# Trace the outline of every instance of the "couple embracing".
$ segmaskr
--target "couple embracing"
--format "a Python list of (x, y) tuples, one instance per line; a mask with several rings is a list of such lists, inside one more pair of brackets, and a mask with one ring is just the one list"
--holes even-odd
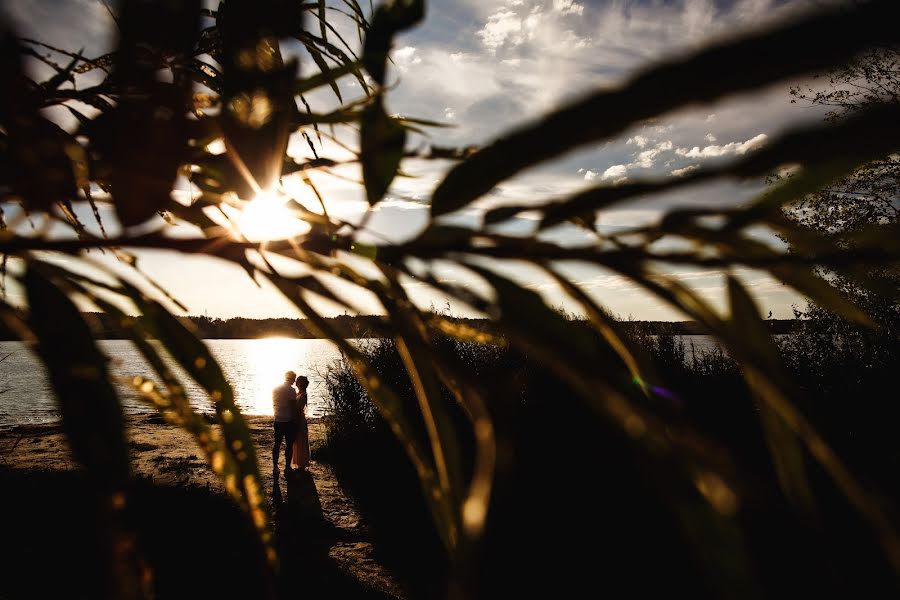
[(307, 390), (309, 382), (305, 376), (298, 376), (292, 371), (287, 371), (284, 382), (273, 390), (274, 426), (274, 442), (272, 455), (273, 463), (273, 472), (277, 478), (278, 472), (278, 456), (282, 441), (285, 440), (285, 475), (306, 471), (310, 461), (310, 453), (307, 422), (305, 412), (307, 401)]

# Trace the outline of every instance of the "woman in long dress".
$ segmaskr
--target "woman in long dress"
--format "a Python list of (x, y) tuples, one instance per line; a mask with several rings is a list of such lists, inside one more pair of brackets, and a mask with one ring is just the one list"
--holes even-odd
[(307, 390), (309, 383), (308, 379), (301, 375), (296, 378), (296, 385), (298, 390), (297, 397), (297, 434), (294, 442), (293, 451), (293, 457), (291, 466), (298, 471), (306, 471), (310, 463), (310, 451), (308, 430), (308, 426), (306, 418)]

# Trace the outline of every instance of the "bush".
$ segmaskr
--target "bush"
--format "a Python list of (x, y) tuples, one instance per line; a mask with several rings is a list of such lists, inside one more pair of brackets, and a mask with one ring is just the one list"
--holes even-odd
[[(717, 597), (721, 592), (711, 574), (722, 568), (733, 548), (718, 548), (706, 539), (708, 554), (697, 552), (694, 537), (709, 534), (685, 519), (692, 507), (675, 505), (680, 495), (677, 481), (645, 476), (651, 467), (622, 434), (584, 406), (570, 389), (535, 363), (504, 347), (448, 343), (476, 377), (498, 384), (492, 397), (502, 462), (483, 546), (470, 565), (457, 565), (485, 598), (530, 593), (575, 594), (588, 585), (611, 589), (626, 585), (637, 595), (686, 592), (695, 597)], [(854, 578), (864, 573), (875, 590), (890, 580), (890, 571), (852, 524), (856, 521), (814, 468), (812, 476), (832, 518), (829, 542), (822, 539), (823, 532), (797, 516), (780, 493), (764, 441), (755, 403), (734, 360), (720, 350), (697, 351), (675, 335), (649, 336), (637, 331), (632, 338), (644, 347), (665, 384), (673, 420), (684, 419), (726, 447), (753, 488), (739, 519), (751, 561), (766, 592), (773, 597), (813, 590), (852, 589)], [(371, 527), (378, 556), (409, 586), (412, 597), (433, 597), (442, 593), (450, 565), (434, 530), (414, 472), (393, 435), (343, 361), (331, 365), (326, 379), (328, 434), (316, 458), (330, 463)], [(416, 402), (391, 340), (363, 341), (363, 350), (380, 375), (405, 391), (404, 402)], [(832, 564), (832, 573), (822, 574), (822, 564)]]

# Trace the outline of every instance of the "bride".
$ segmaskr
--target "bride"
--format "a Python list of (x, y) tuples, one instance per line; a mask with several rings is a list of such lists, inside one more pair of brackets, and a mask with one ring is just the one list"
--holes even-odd
[(298, 471), (306, 471), (310, 463), (310, 450), (309, 443), (308, 426), (306, 418), (306, 408), (308, 399), (307, 394), (307, 390), (309, 382), (307, 377), (301, 375), (296, 378), (296, 384), (298, 391), (296, 398), (297, 412), (297, 432), (293, 448), (293, 456), (291, 467)]

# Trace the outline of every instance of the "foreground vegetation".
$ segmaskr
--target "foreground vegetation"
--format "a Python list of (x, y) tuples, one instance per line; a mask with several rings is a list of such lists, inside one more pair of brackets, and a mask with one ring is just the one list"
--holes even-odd
[[(215, 257), (270, 283), (308, 319), (314, 334), (334, 341), (406, 460), (378, 460), (366, 443), (353, 456), (379, 470), (407, 463), (416, 473), (391, 482), (421, 524), (446, 559), (447, 585), (456, 596), (487, 597), (622, 584), (635, 591), (668, 587), (724, 596), (808, 595), (811, 588), (872, 596), (900, 572), (900, 536), (890, 450), (878, 434), (893, 415), (887, 400), (837, 424), (838, 409), (818, 411), (819, 383), (837, 373), (796, 375), (804, 351), (783, 359), (740, 272), (761, 270), (846, 322), (876, 330), (884, 314), (896, 314), (900, 238), (895, 206), (900, 125), (895, 56), (900, 39), (896, 0), (849, 2), (648, 64), (616, 88), (591, 91), (511, 130), (482, 148), (418, 145), (430, 122), (390, 113), (390, 53), (396, 37), (425, 18), (425, 0), (388, 0), (367, 11), (357, 1), (225, 0), (212, 9), (202, 3), (122, 0), (115, 10), (115, 50), (99, 57), (21, 37), (0, 22), (0, 204), (4, 215), (0, 265), (24, 292), (27, 311), (0, 301), (0, 317), (18, 339), (31, 343), (47, 369), (74, 456), (87, 471), (87, 502), (103, 532), (98, 563), (110, 597), (151, 597), (154, 589), (155, 558), (141, 549), (144, 529), (134, 524), (147, 491), (135, 483), (123, 434), (122, 410), (103, 351), (78, 307), (88, 303), (120, 323), (154, 375), (137, 374), (131, 383), (168, 421), (187, 429), (254, 533), (261, 581), (271, 581), (279, 560), (252, 440), (222, 370), (194, 330), (174, 315), (185, 308), (145, 272), (134, 251), (157, 249)], [(480, 209), (492, 189), (570, 151), (612, 140), (648, 120), (817, 73), (850, 68), (849, 83), (874, 76), (872, 89), (828, 121), (774, 133), (763, 148), (683, 174), (611, 184), (598, 180), (573, 195)], [(591, 272), (611, 272), (714, 335), (740, 367), (702, 363), (715, 384), (697, 386), (672, 363), (653, 364), (644, 348), (605, 313), (602, 300), (565, 274), (572, 265)], [(409, 159), (449, 161), (452, 165), (427, 198), (431, 217), (415, 239), (371, 244), (367, 224)], [(598, 226), (598, 212), (679, 189), (778, 174), (788, 165), (793, 171), (741, 207), (722, 197), (705, 206), (669, 209), (653, 224), (610, 233)], [(381, 305), (396, 350), (387, 369), (351, 344), (316, 310), (322, 300), (350, 310), (364, 289)], [(233, 222), (254, 200), (277, 196), (309, 233), (267, 243), (247, 240)], [(335, 218), (310, 176), (350, 166), (371, 211), (354, 224)], [(565, 320), (537, 292), (506, 276), (512, 263), (538, 271), (586, 315), (591, 329)], [(412, 282), (491, 318), (487, 328), (472, 328), (420, 309), (407, 295)], [(716, 269), (725, 285), (727, 305), (722, 311), (672, 273), (690, 268)], [(218, 418), (214, 428), (190, 407), (184, 384), (159, 355), (165, 351), (205, 390)], [(319, 202), (311, 208), (283, 195), (282, 178), (297, 177)], [(838, 218), (799, 220), (791, 210), (812, 199)], [(315, 89), (334, 93), (334, 106), (315, 112), (304, 97)], [(578, 245), (558, 244), (551, 232), (562, 225), (584, 233)], [(316, 66), (301, 75), (282, 49), (303, 51)], [(469, 229), (446, 220), (472, 209), (483, 217)], [(535, 229), (521, 235), (503, 234), (524, 212)], [(189, 199), (172, 194), (179, 177), (189, 178), (196, 191)], [(310, 149), (310, 156), (287, 156), (291, 135)], [(448, 264), (479, 288), (440, 277)], [(95, 259), (98, 249), (115, 257), (128, 274)], [(863, 207), (861, 219), (841, 217), (850, 203)], [(840, 92), (810, 99), (827, 102), (848, 98)], [(849, 443), (858, 429), (872, 447)], [(275, 593), (272, 585), (258, 583), (260, 597)], [(339, 80), (354, 78), (354, 98)], [(785, 243), (762, 243), (762, 230)], [(357, 35), (339, 35), (336, 20)]]
[[(719, 597), (729, 592), (708, 573), (734, 567), (728, 555), (745, 551), (750, 570), (744, 574), (747, 596), (790, 597), (829, 594), (887, 597), (900, 591), (889, 565), (881, 558), (875, 537), (862, 532), (852, 510), (828, 484), (826, 475), (814, 467), (809, 474), (816, 499), (810, 513), (799, 511), (778, 485), (778, 468), (767, 449), (760, 406), (743, 379), (740, 364), (720, 350), (698, 350), (679, 337), (633, 327), (630, 341), (645, 349), (666, 389), (657, 390), (672, 423), (687, 422), (726, 449), (744, 483), (740, 497), (723, 498), (736, 516), (730, 546), (716, 546), (672, 498), (671, 482), (650, 486), (642, 474), (648, 465), (631, 451), (627, 438), (596, 424), (595, 416), (581, 411), (571, 389), (533, 361), (504, 345), (486, 346), (444, 341), (477, 379), (492, 382), (491, 411), (509, 428), (498, 435), (510, 467), (486, 526), (498, 539), (467, 572), (475, 588), (497, 594), (544, 592), (563, 595), (585, 589), (606, 590), (629, 589), (636, 598), (659, 594)], [(900, 361), (900, 341), (895, 322), (874, 333), (820, 310), (812, 310), (808, 321), (796, 321), (794, 332), (780, 341), (781, 355), (810, 400), (804, 407), (857, 473), (896, 498), (900, 490), (894, 474), (900, 466), (900, 448), (893, 441), (900, 405), (884, 395)], [(381, 559), (403, 578), (415, 597), (433, 597), (443, 591), (453, 566), (431, 524), (425, 503), (417, 493), (417, 477), (395, 438), (345, 361), (334, 363), (326, 374), (326, 400), (330, 414), (325, 442), (313, 452), (316, 458), (330, 464), (372, 527)], [(382, 378), (401, 391), (402, 401), (413, 407), (416, 397), (392, 340), (365, 341), (361, 349)], [(598, 579), (593, 564), (604, 564), (604, 576)], [(699, 540), (701, 553), (684, 552)]]

